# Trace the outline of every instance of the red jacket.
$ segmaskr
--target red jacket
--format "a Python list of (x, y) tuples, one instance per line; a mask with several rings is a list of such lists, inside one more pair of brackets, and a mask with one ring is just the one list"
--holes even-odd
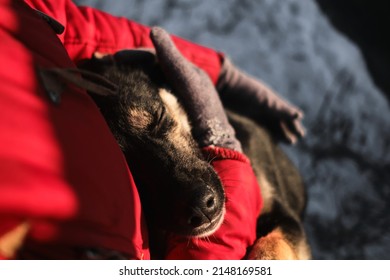
[[(74, 63), (83, 58), (88, 58), (96, 51), (111, 53), (124, 48), (151, 47), (149, 28), (122, 18), (118, 18), (90, 8), (78, 8), (69, 0), (48, 1), (34, 0), (26, 1), (0, 0), (0, 129), (0, 240), (22, 222), (28, 222), (30, 226), (23, 248), (23, 257), (40, 258), (66, 258), (75, 259), (84, 255), (76, 248), (104, 248), (124, 253), (130, 259), (146, 259), (150, 257), (148, 247), (147, 232), (137, 190), (124, 158), (103, 118), (87, 93), (77, 88), (67, 88), (63, 94), (59, 105), (53, 104), (43, 88), (37, 75), (39, 67), (75, 67)], [(219, 174), (225, 184), (228, 202), (233, 190), (246, 190), (247, 194), (242, 198), (248, 206), (247, 211), (233, 199), (227, 203), (227, 222), (216, 234), (219, 245), (226, 249), (223, 255), (213, 254), (211, 258), (222, 258), (233, 259), (242, 258), (246, 247), (253, 243), (255, 236), (255, 217), (259, 214), (261, 203), (259, 190), (249, 163), (238, 153), (221, 149), (214, 149), (222, 158), (214, 163), (217, 172), (232, 167), (236, 172)], [(174, 41), (187, 58), (205, 70), (216, 83), (220, 69), (220, 54), (210, 49), (190, 43), (175, 36)], [(31, 7), (39, 10), (58, 20), (66, 29), (62, 34), (56, 35), (51, 26), (34, 12)], [(195, 254), (177, 254), (172, 250), (168, 258), (210, 258), (210, 244)], [(234, 231), (242, 232), (243, 238), (234, 235)], [(242, 224), (249, 226), (245, 231), (241, 231)], [(184, 245), (175, 241), (171, 244)]]

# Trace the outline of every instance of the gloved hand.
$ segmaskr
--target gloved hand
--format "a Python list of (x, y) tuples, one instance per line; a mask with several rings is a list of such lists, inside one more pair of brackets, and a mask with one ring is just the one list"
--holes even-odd
[(221, 99), (233, 105), (236, 110), (238, 106), (242, 113), (246, 113), (260, 121), (272, 131), (277, 136), (284, 138), (288, 143), (295, 143), (297, 139), (303, 137), (305, 133), (304, 127), (301, 122), (303, 117), (303, 112), (299, 109), (285, 100), (264, 84), (258, 80), (246, 74), (236, 67), (233, 64), (229, 59), (225, 57), (223, 63), (221, 72), (217, 84), (217, 88), (221, 96)]
[(157, 56), (166, 77), (180, 98), (192, 124), (194, 137), (202, 147), (212, 145), (232, 149), (238, 151), (242, 151), (240, 142), (236, 139), (234, 129), (229, 123), (218, 94), (212, 82), (206, 73), (192, 64), (184, 58), (174, 45), (167, 32), (161, 28), (155, 27), (151, 31), (151, 38), (156, 49)]

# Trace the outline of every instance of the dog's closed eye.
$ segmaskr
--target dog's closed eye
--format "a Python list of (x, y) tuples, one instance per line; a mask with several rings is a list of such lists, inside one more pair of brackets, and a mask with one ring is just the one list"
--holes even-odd
[(166, 116), (166, 110), (164, 106), (161, 106), (157, 111), (155, 115), (155, 120), (151, 125), (151, 130), (156, 131), (160, 130), (159, 129), (162, 125)]

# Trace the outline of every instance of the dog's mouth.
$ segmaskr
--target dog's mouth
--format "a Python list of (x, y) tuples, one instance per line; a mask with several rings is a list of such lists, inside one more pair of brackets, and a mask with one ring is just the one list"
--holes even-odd
[(221, 210), (219, 215), (213, 218), (209, 223), (205, 223), (191, 230), (191, 237), (195, 237), (200, 238), (209, 236), (216, 232), (222, 224), (224, 219), (225, 213), (225, 207), (223, 206), (222, 210)]

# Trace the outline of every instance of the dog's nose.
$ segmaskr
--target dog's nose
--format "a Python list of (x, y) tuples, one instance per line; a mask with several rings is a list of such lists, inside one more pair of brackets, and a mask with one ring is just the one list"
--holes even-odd
[(191, 208), (191, 212), (190, 216), (188, 220), (188, 224), (195, 228), (207, 223), (210, 223), (215, 217), (218, 213), (218, 204), (217, 197), (213, 191), (207, 190), (204, 194), (199, 196), (193, 201), (193, 205)]

